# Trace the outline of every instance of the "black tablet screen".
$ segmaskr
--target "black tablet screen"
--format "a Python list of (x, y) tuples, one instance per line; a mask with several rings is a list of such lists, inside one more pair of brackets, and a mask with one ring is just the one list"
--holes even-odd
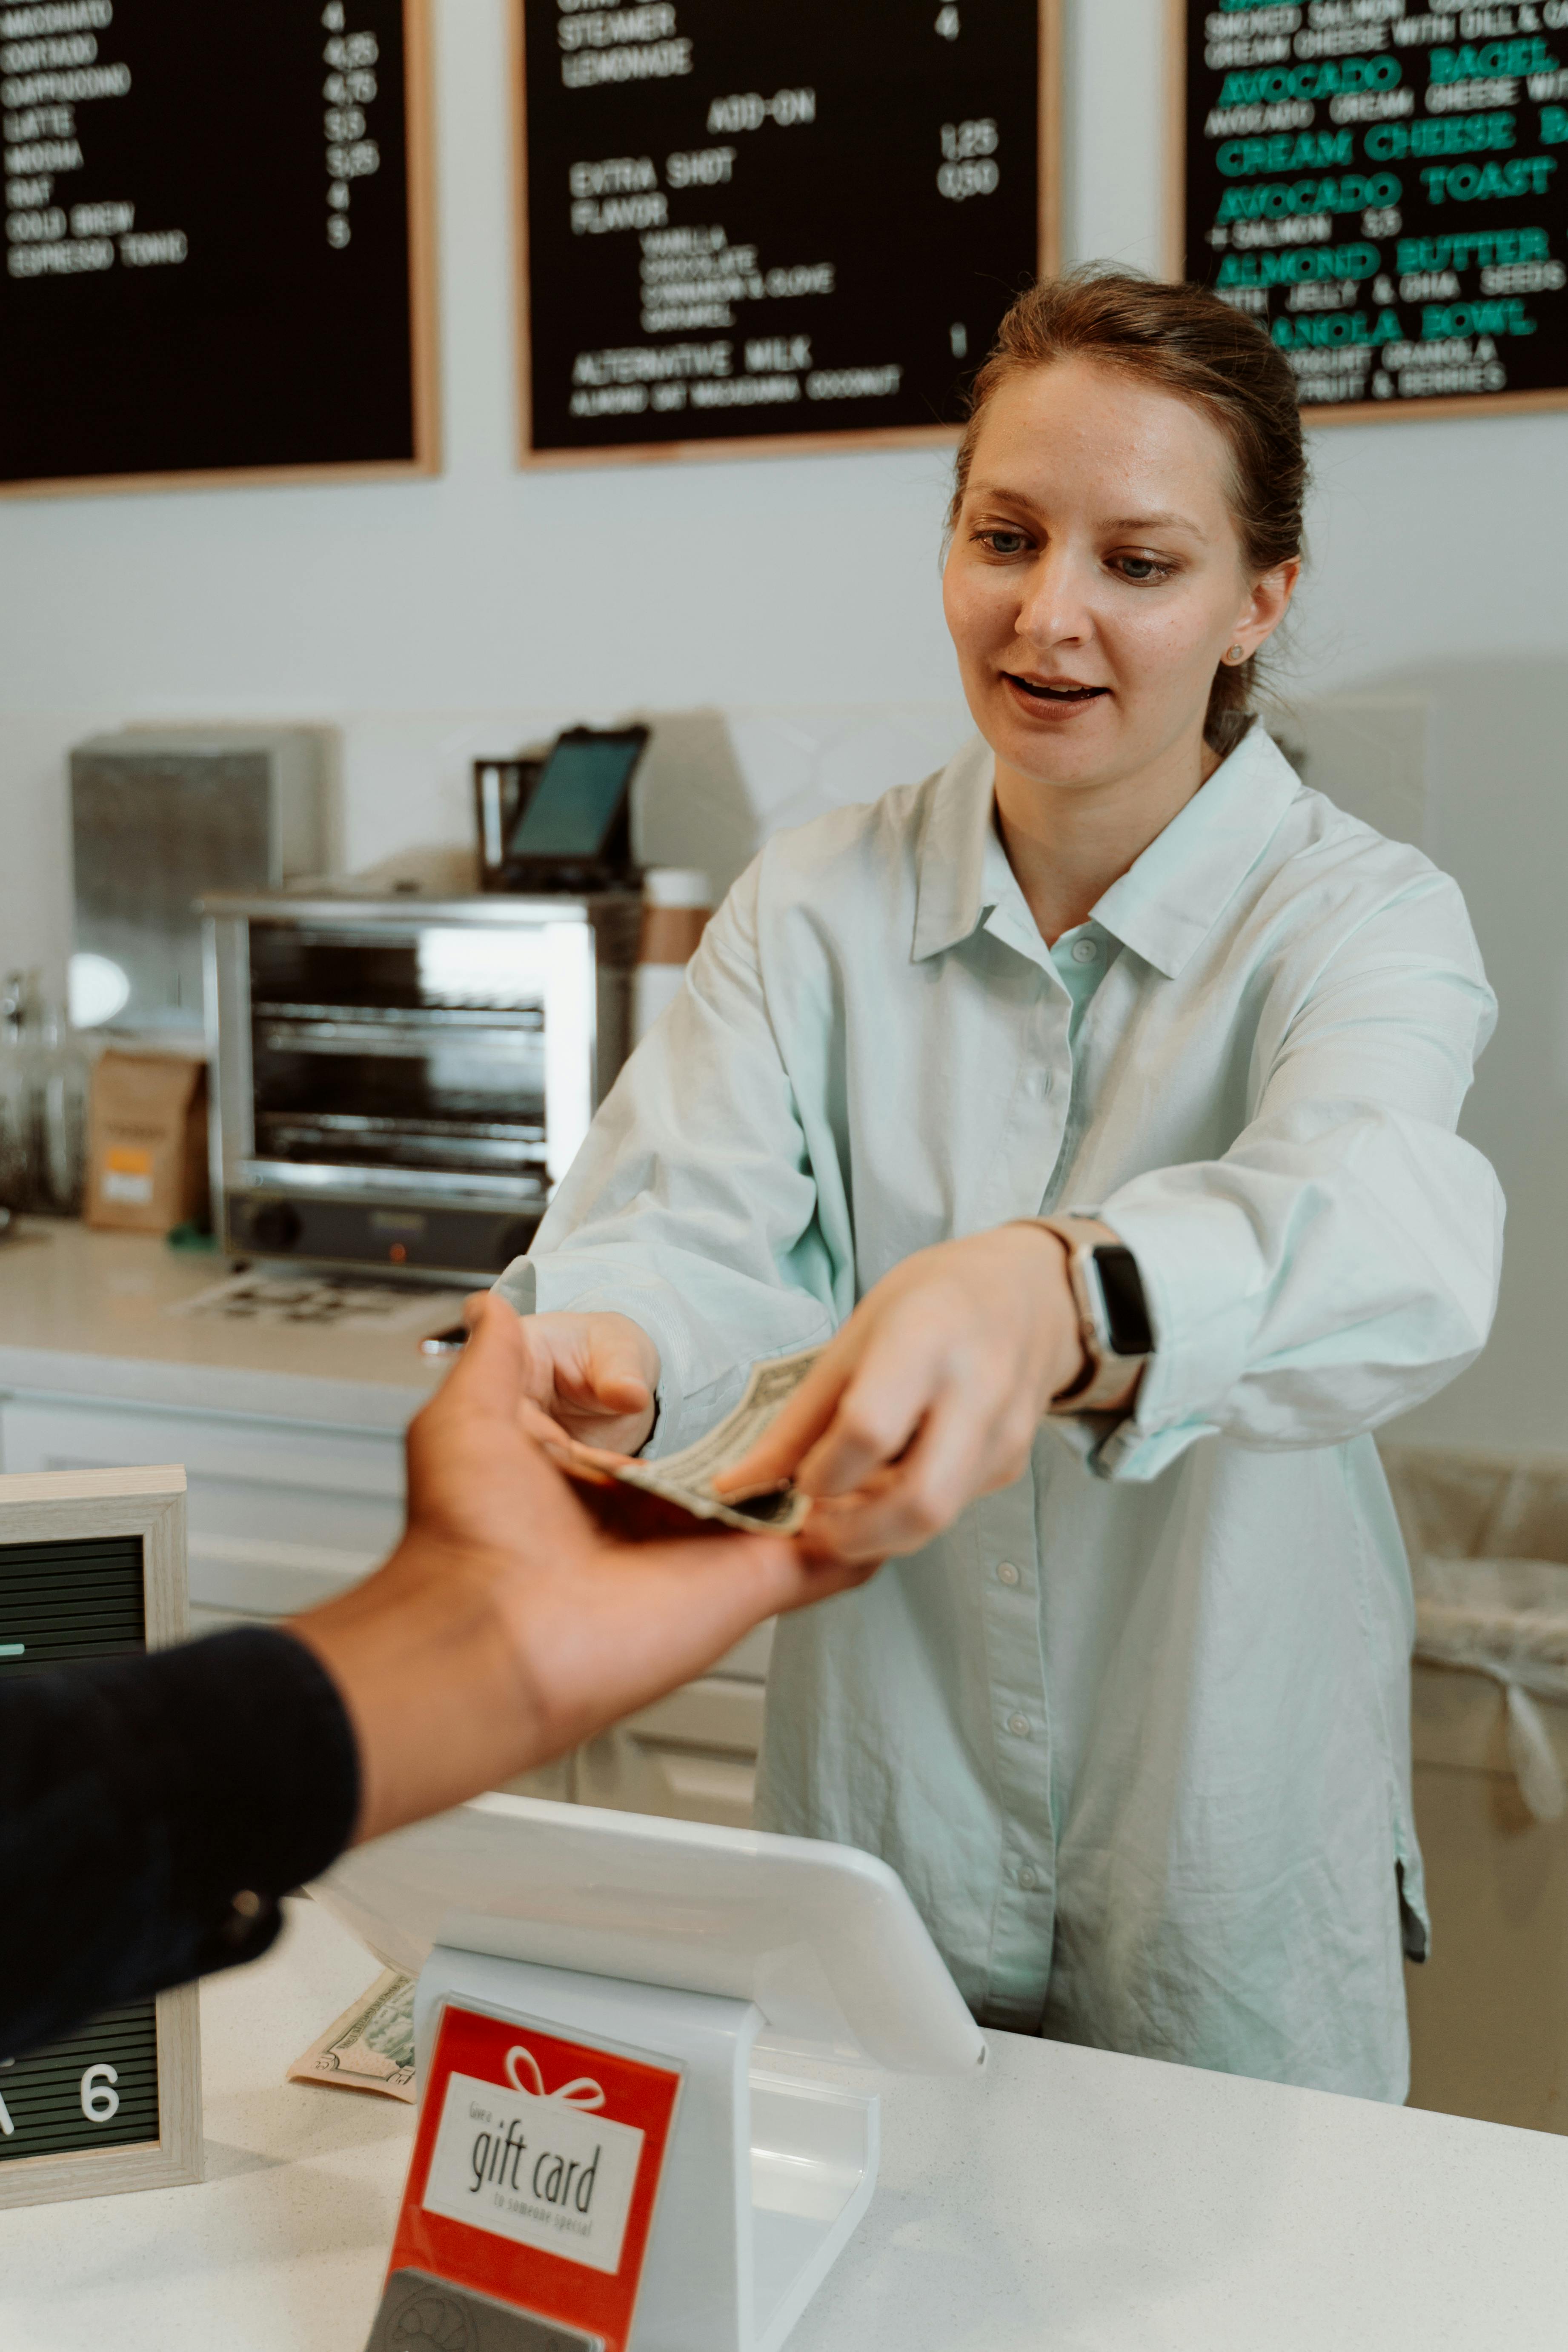
[(642, 748), (640, 740), (608, 736), (593, 739), (565, 740), (555, 745), (513, 835), (510, 853), (514, 857), (592, 857), (598, 853), (620, 808), (622, 798)]

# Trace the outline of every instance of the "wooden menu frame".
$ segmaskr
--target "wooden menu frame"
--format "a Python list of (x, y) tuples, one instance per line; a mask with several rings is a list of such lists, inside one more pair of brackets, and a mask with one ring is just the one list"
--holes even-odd
[[(66, 1541), (109, 1537), (142, 1538), (144, 1622), (149, 1651), (179, 1642), (188, 1632), (184, 1471), (179, 1466), (0, 1475), (0, 1543)], [(0, 2164), (0, 2209), (195, 2183), (204, 2177), (198, 1991), (194, 1983), (159, 1993), (155, 1999), (160, 2137), (157, 2142), (13, 2159)]]
[[(510, 0), (516, 308), (518, 463), (525, 470), (552, 470), (635, 464), (831, 453), (881, 447), (957, 445), (963, 425), (868, 427), (816, 434), (771, 434), (686, 441), (622, 444), (587, 449), (536, 451), (531, 446), (531, 392), (524, 0)], [(1062, 0), (1037, 0), (1040, 48), (1037, 128), (1039, 171), (1037, 198), (1037, 268), (1041, 277), (1055, 276), (1061, 264)]]
[(403, 0), (414, 455), (412, 458), (188, 469), (0, 482), (0, 498), (26, 498), (235, 487), (288, 486), (429, 478), (441, 471), (440, 378), (437, 318), (435, 185), (430, 0)]
[[(1165, 79), (1169, 94), (1166, 121), (1166, 220), (1163, 244), (1166, 276), (1176, 282), (1184, 279), (1186, 266), (1186, 119), (1188, 38), (1192, 0), (1166, 0)], [(1301, 405), (1302, 423), (1307, 429), (1341, 425), (1409, 423), (1430, 417), (1463, 417), (1545, 412), (1568, 407), (1568, 384), (1558, 390), (1457, 395), (1409, 402), (1378, 401)]]

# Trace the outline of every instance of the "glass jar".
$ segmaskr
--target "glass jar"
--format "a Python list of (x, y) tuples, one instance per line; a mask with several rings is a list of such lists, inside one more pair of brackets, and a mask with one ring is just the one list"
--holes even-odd
[(16, 971), (7, 975), (0, 997), (0, 1206), (17, 1213), (31, 1208), (34, 1190), (35, 1118), (33, 1091), (35, 975)]
[(39, 1213), (71, 1217), (80, 1213), (86, 1171), (88, 1094), (90, 1065), (64, 1018), (47, 1008), (40, 1018), (37, 1045), (32, 1055), (33, 1206)]

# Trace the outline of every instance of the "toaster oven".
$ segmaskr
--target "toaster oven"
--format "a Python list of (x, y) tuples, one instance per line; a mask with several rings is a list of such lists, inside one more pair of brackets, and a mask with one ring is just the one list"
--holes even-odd
[(546, 898), (370, 898), (311, 895), (210, 896), (203, 901), (205, 1008), (211, 1067), (211, 1145), (215, 1217), (221, 1246), (235, 1255), (485, 1284), (525, 1248), (628, 1050), (631, 982), (641, 905), (635, 891)]

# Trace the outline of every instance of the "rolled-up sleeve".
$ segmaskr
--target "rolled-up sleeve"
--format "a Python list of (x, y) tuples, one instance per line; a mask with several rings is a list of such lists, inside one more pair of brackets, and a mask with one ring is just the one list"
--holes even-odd
[(1264, 1449), (1331, 1445), (1370, 1429), (1434, 1393), (1479, 1353), (1491, 1327), (1500, 1268), (1503, 1201), (1489, 1164), (1455, 1132), (1459, 1110), (1496, 1010), (1458, 888), (1431, 869), (1342, 939), (1315, 973), (1291, 959), (1275, 975), (1258, 1027), (1248, 1122), (1223, 1157), (1142, 1174), (1096, 1206), (1137, 1255), (1157, 1339), (1134, 1412), (1090, 1451), (1100, 1475), (1135, 1482), (1152, 1478), (1198, 1437), (1215, 1433)]
[(767, 1005), (756, 947), (760, 862), (743, 876), (708, 927), (680, 995), (626, 1064), (543, 1222), (528, 1257), (510, 1266), (497, 1286), (521, 1312), (617, 1311), (637, 1321), (655, 1341), (662, 1364), (653, 1453), (673, 1451), (706, 1431), (735, 1402), (752, 1361), (824, 1341), (852, 1306), (853, 1267), (823, 1239), (816, 1174)]

